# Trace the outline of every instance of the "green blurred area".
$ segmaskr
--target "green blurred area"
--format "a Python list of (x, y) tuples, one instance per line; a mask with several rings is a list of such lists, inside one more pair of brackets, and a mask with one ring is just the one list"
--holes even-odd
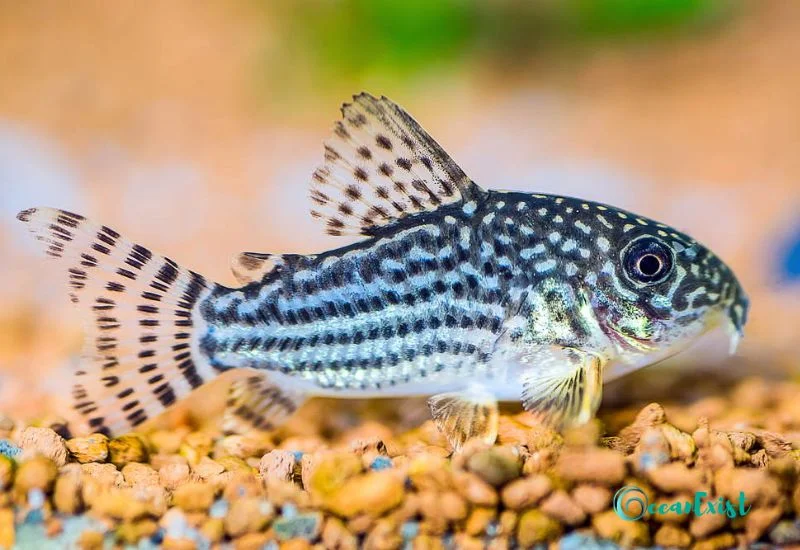
[(503, 66), (545, 51), (550, 55), (557, 50), (596, 46), (598, 42), (610, 42), (632, 38), (645, 39), (703, 30), (728, 19), (735, 11), (736, 3), (731, 0), (506, 0), (484, 1), (450, 0), (431, 1), (423, 0), (300, 0), (277, 4), (270, 8), (270, 20), (280, 20), (277, 43), (282, 45), (280, 52), (269, 59), (269, 65), (279, 70), (284, 81), (300, 78), (310, 79), (322, 86), (344, 79), (350, 81), (375, 77), (400, 79), (422, 72), (457, 68), (461, 63), (496, 62)]

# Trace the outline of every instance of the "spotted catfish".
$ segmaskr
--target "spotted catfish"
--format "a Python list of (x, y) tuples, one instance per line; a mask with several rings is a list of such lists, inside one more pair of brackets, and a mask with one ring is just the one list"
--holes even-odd
[(604, 381), (678, 352), (719, 323), (729, 328), (733, 350), (745, 323), (748, 301), (732, 271), (706, 247), (665, 224), (606, 205), (562, 196), (486, 190), (478, 186), (404, 110), (387, 99), (360, 94), (342, 108), (343, 117), (325, 145), (324, 163), (313, 173), (310, 190), (312, 214), (333, 234), (361, 234), (361, 242), (315, 255), (240, 254), (232, 267), (242, 287), (231, 288), (214, 282), (75, 214), (47, 208), (28, 209), (18, 214), (67, 274), (71, 298), (89, 316), (89, 334), (73, 390), (76, 408), (94, 430), (117, 433), (132, 429), (228, 369), (250, 369), (252, 375), (233, 385), (224, 423), (227, 430), (274, 427), (311, 395), (345, 397), (427, 395), (436, 423), (456, 449), (471, 437), (493, 441), (497, 433), (497, 400), (519, 400), (544, 422), (559, 428), (588, 421), (599, 407)]

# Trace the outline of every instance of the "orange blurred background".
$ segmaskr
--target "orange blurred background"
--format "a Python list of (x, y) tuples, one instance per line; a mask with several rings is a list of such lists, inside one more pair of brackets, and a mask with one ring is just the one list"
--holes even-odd
[(367, 2), (359, 0), (260, 3), (244, 0), (225, 3), (179, 1), (155, 4), (108, 2), (0, 3), (0, 327), (0, 409), (14, 408), (24, 415), (41, 413), (42, 399), (59, 406), (81, 343), (78, 316), (69, 308), (63, 281), (50, 271), (14, 216), (18, 210), (37, 205), (61, 207), (87, 215), (219, 282), (234, 284), (228, 260), (240, 251), (309, 253), (347, 244), (341, 237), (325, 237), (307, 213), (306, 185), (341, 102), (360, 90), (390, 97), (411, 112), (480, 185), (487, 187), (568, 194), (615, 204), (675, 225), (711, 247), (734, 268), (752, 299), (750, 323), (740, 353), (759, 369), (767, 362), (788, 370), (797, 365), (800, 312), (800, 287), (782, 265), (800, 226), (800, 26), (800, 3), (779, 0), (745, 3), (698, 0), (653, 0), (647, 10), (639, 0), (532, 2), (501, 0), (485, 3)]

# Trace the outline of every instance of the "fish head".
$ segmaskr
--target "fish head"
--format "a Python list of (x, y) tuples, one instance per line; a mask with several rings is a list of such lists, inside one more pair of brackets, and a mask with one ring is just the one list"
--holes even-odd
[(631, 221), (601, 235), (609, 243), (605, 257), (599, 258), (595, 277), (590, 278), (590, 302), (599, 325), (612, 344), (618, 361), (639, 366), (651, 364), (683, 350), (705, 333), (721, 325), (726, 328), (730, 339), (730, 353), (734, 352), (742, 335), (748, 312), (748, 298), (732, 270), (710, 250), (690, 237), (661, 223), (624, 213)]

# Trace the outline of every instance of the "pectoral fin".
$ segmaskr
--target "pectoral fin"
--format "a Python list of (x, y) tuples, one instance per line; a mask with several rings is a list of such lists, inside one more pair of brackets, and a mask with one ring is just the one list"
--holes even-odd
[(431, 397), (428, 402), (435, 422), (440, 431), (444, 434), (454, 450), (458, 451), (467, 440), (475, 438), (482, 440), (489, 444), (493, 444), (497, 436), (498, 428), (498, 408), (496, 398), (492, 394), (478, 387), (458, 392), (437, 394)]
[(306, 398), (301, 394), (284, 389), (270, 382), (265, 375), (257, 374), (243, 379), (237, 380), (231, 385), (227, 406), (223, 417), (222, 426), (224, 433), (241, 433), (251, 430), (269, 430), (279, 425), (296, 411)]
[(522, 399), (525, 409), (533, 413), (545, 423), (558, 429), (586, 423), (592, 418), (599, 407), (602, 396), (602, 359), (594, 355), (572, 348), (553, 346), (539, 349), (528, 358), (521, 378), (522, 388)]

